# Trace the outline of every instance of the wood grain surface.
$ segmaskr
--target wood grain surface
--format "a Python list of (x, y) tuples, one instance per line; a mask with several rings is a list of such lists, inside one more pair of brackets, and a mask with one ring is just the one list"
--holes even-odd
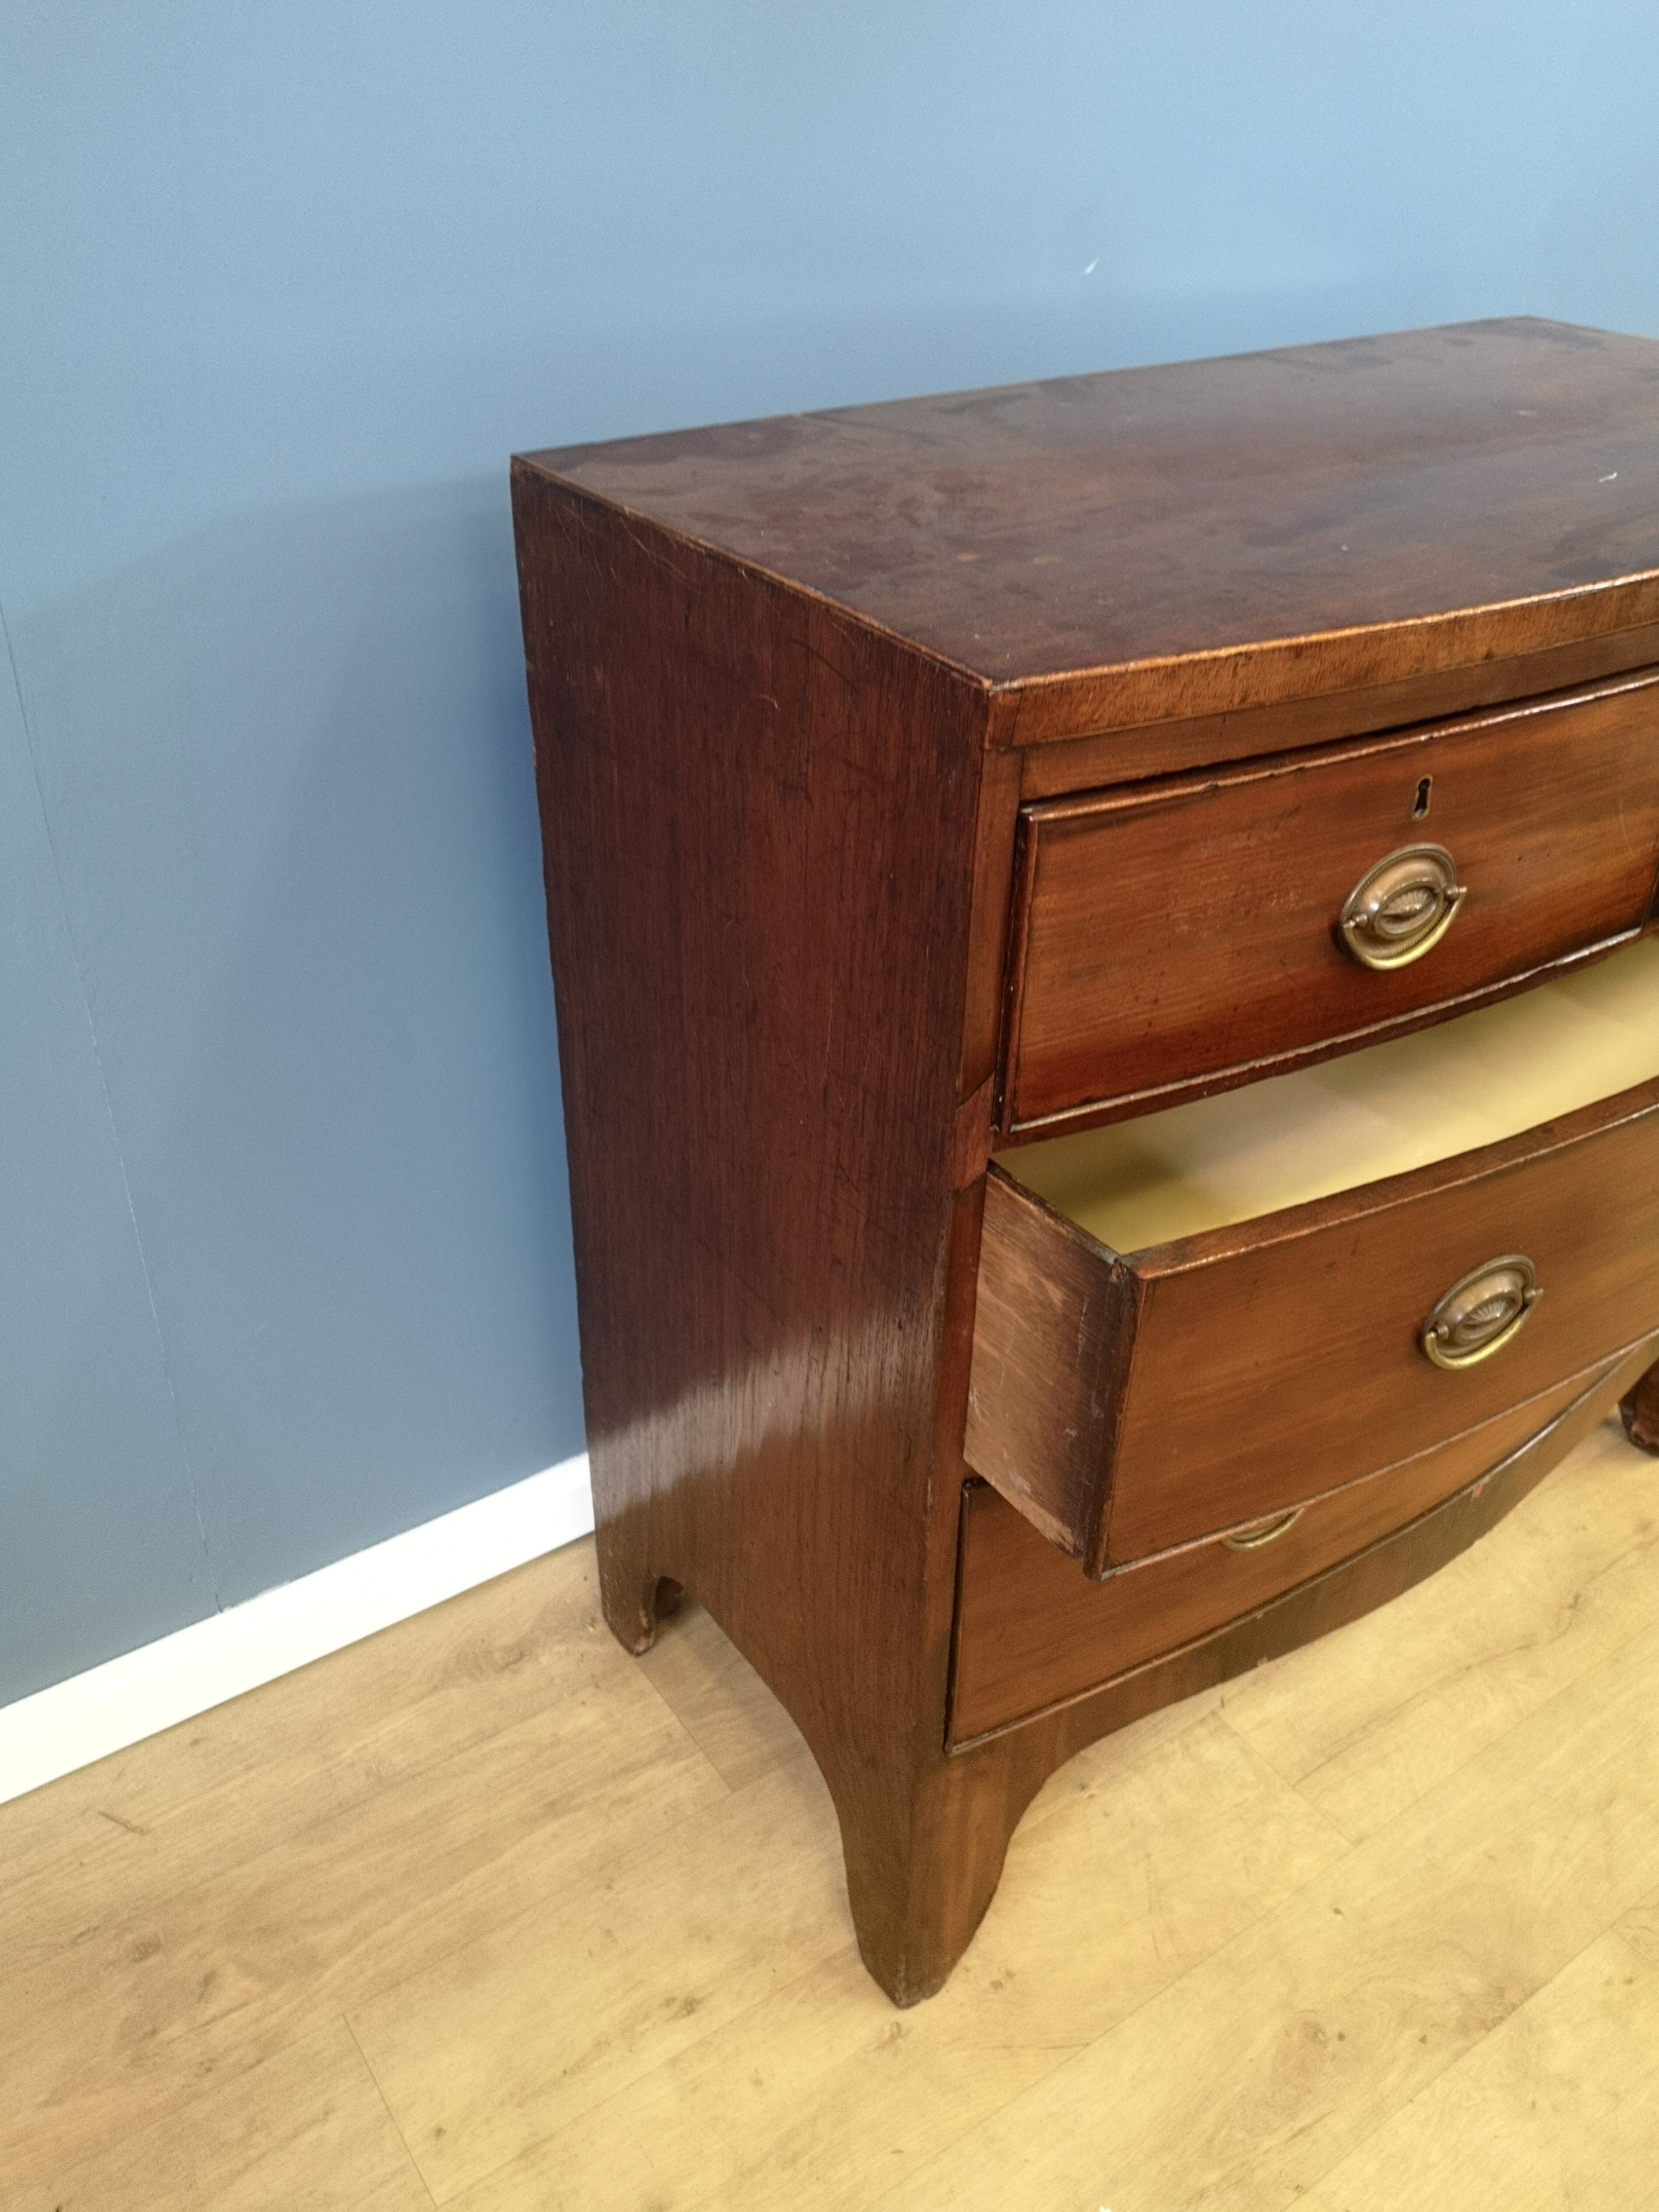
[(789, 578), (1015, 695), (993, 728), (1018, 745), (1389, 682), (1628, 629), (1659, 618), (1659, 350), (1650, 342), (1522, 319), (702, 429), (538, 455), (537, 465), (768, 572)]
[[(519, 465), (515, 496), (570, 1174), (586, 1420), (608, 1618), (634, 1649), (649, 1642), (659, 1583), (692, 1589), (783, 1698), (821, 1762), (843, 1815), (855, 1910), (875, 1972), (908, 1997), (933, 1985), (961, 1939), (959, 1885), (971, 1880), (972, 1851), (935, 1850), (917, 1802), (941, 1756), (954, 1580), (956, 1492), (980, 1188), (959, 1203), (957, 1112), (964, 1062), (984, 700), (957, 674), (805, 593), (788, 590)], [(1002, 874), (1015, 793), (1002, 778)]]
[(966, 1464), (1011, 1499), (1050, 1543), (1078, 1559), (1097, 1531), (1133, 1353), (1137, 1280), (1131, 1268), (1105, 1265), (1095, 1242), (997, 1172), (987, 1177), (963, 1450)]
[(1659, 2148), (1651, 2081), (1659, 1910), (1659, 1536), (1653, 1464), (1605, 1425), (1480, 1545), (1381, 1612), (1096, 1741), (1039, 1791), (1013, 1842), (1009, 1876), (951, 1984), (899, 2018), (860, 1965), (841, 1888), (836, 1814), (798, 1733), (704, 1612), (689, 1603), (636, 1662), (603, 1629), (592, 1544), (573, 1547), (0, 1809), (0, 1942), (9, 2003), (0, 2021), (0, 2194), (9, 2212), (935, 2212), (935, 2207), (1209, 2205), (1241, 2212), (1455, 2203), (1488, 2212), (1642, 2204)]
[[(1096, 1115), (1091, 1109), (1139, 1112), (1229, 1075), (1234, 1081), (1475, 1004), (1497, 988), (1638, 933), (1650, 915), (1659, 864), (1659, 677), (1650, 672), (1588, 694), (1570, 694), (1370, 743), (1275, 758), (1248, 769), (1036, 805), (1024, 817), (1003, 1113), (1005, 1132), (1051, 1131)], [(1449, 850), (1467, 896), (1442, 940), (1411, 965), (1383, 973), (1364, 967), (1343, 948), (1338, 926), (1346, 899), (1373, 866), (1394, 852), (1425, 842)]]

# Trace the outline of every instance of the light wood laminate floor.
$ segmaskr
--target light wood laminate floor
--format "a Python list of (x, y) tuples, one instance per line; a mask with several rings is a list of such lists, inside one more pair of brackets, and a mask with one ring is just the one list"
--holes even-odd
[(707, 1617), (690, 1609), (643, 1662), (626, 1658), (599, 1621), (591, 1544), (574, 1547), (0, 1810), (0, 2203), (8, 2212), (350, 2208), (350, 2212), (799, 2212), (881, 2206), (884, 2212), (1211, 2212), (1659, 2207), (1659, 1468), (1605, 1426), (1482, 1545), (1380, 1614), (1085, 1752), (1050, 1781), (1018, 1831), (988, 1920), (942, 1996), (907, 2014), (892, 2011), (855, 1959), (830, 1801), (794, 1730)]

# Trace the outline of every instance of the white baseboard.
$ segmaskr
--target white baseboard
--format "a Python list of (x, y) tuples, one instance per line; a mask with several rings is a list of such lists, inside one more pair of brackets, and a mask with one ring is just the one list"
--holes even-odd
[(491, 1495), (0, 1709), (0, 1804), (388, 1626), (583, 1535), (594, 1526), (587, 1458), (584, 1453)]

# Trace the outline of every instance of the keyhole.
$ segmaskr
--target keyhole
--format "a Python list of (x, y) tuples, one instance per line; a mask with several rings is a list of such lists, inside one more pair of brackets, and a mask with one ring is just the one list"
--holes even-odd
[(1411, 811), (1413, 820), (1421, 820), (1429, 814), (1433, 777), (1425, 775), (1419, 782)]

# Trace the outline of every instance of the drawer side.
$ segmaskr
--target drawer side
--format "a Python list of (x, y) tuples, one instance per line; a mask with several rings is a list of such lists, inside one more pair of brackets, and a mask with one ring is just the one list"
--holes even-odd
[(964, 1443), (966, 1462), (1013, 1504), (1053, 1545), (1078, 1558), (1101, 1522), (1103, 1480), (1133, 1337), (1136, 1279), (1109, 1253), (993, 1168), (988, 1171)]

